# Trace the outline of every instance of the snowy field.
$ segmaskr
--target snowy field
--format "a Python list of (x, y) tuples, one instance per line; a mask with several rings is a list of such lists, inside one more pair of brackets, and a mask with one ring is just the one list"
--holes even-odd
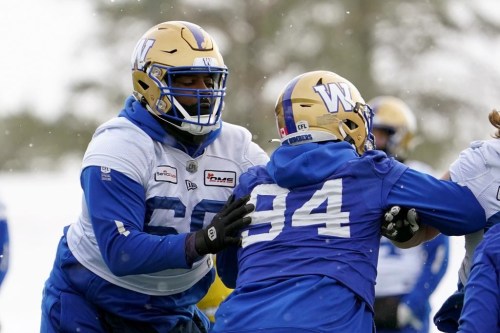
[[(0, 321), (2, 325), (2, 333), (33, 333), (39, 331), (41, 293), (44, 282), (48, 275), (52, 265), (58, 241), (62, 234), (62, 228), (76, 219), (80, 209), (81, 191), (79, 184), (79, 167), (78, 162), (63, 166), (59, 172), (9, 173), (0, 173), (0, 193), (7, 208), (7, 212), (10, 224), (11, 248), (11, 258), (10, 269), (0, 291)], [(441, 303), (455, 289), (457, 272), (464, 251), (462, 238), (453, 236), (451, 244), (451, 259), (446, 276), (432, 297), (433, 307), (435, 311)], [(431, 332), (439, 332), (434, 328)]]

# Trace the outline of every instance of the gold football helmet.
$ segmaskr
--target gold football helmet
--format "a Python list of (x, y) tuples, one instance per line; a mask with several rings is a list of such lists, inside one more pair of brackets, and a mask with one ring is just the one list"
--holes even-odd
[(344, 78), (332, 72), (326, 71), (311, 71), (298, 76), (291, 80), (284, 88), (277, 101), (275, 109), (276, 121), (282, 144), (300, 144), (310, 142), (333, 141), (346, 141), (353, 145), (358, 153), (362, 154), (365, 150), (373, 149), (373, 138), (371, 133), (372, 111), (365, 103), (357, 88), (350, 82)]
[[(132, 73), (134, 96), (139, 100), (144, 103), (150, 112), (161, 120), (193, 135), (204, 135), (220, 127), (220, 120), (226, 88), (227, 68), (215, 42), (209, 34), (199, 26), (188, 22), (178, 21), (170, 21), (156, 25), (146, 32), (138, 42), (132, 56)], [(175, 77), (197, 75), (208, 76), (211, 82), (207, 89), (181, 88), (175, 87)], [(197, 98), (197, 103), (192, 106), (182, 105), (178, 99), (185, 96)]]
[(404, 159), (411, 148), (411, 144), (416, 132), (416, 120), (414, 114), (406, 103), (400, 99), (392, 96), (379, 96), (369, 101), (368, 103), (374, 111), (373, 128), (382, 130), (387, 132), (389, 136), (385, 147), (379, 147), (389, 155)]

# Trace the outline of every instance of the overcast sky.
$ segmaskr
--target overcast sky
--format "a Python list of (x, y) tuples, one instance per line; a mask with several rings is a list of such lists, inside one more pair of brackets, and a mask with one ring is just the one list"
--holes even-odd
[(68, 87), (68, 83), (82, 73), (87, 68), (82, 63), (82, 59), (79, 55), (78, 49), (85, 46), (84, 39), (90, 35), (96, 23), (89, 3), (83, 0), (7, 0), (2, 2), (2, 8), (0, 12), (0, 40), (2, 45), (0, 55), (1, 66), (0, 85), (0, 116), (20, 106), (27, 106), (32, 108), (38, 113), (53, 117), (57, 116), (62, 107), (62, 101), (60, 97)]

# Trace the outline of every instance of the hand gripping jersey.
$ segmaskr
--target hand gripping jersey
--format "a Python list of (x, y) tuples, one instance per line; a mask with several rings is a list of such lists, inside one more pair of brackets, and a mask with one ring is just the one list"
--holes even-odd
[[(388, 326), (387, 329), (392, 330), (392, 326), (397, 324), (397, 311), (392, 308), (388, 308), (387, 304), (391, 304), (396, 307), (402, 302), (408, 306), (421, 325), (419, 332), (429, 332), (429, 314), (431, 310), (429, 301), (430, 297), (437, 287), (447, 270), (449, 253), (449, 240), (447, 236), (440, 235), (429, 241), (408, 249), (397, 248), (388, 238), (382, 236), (380, 246), (377, 270), (378, 270), (375, 288), (376, 301), (374, 306), (382, 308), (379, 312), (375, 311), (375, 319), (377, 326), (377, 331), (385, 332), (384, 327)], [(428, 165), (420, 161), (408, 160), (403, 163), (414, 170), (433, 175), (433, 169)], [(389, 314), (393, 310), (393, 317)], [(404, 332), (403, 328), (397, 332)]]
[[(217, 271), (227, 286), (236, 288), (221, 305), (216, 313), (215, 332), (371, 332), (375, 279), (380, 237), (381, 216), (389, 206), (398, 205), (415, 207), (420, 214), (423, 223), (433, 225), (448, 234), (458, 234), (476, 230), (484, 226), (484, 213), (469, 189), (455, 183), (442, 181), (410, 169), (379, 151), (369, 151), (359, 157), (348, 142), (310, 143), (294, 146), (283, 145), (274, 152), (267, 167), (253, 167), (240, 178), (240, 183), (235, 191), (237, 197), (249, 194), (257, 209), (250, 214), (253, 223), (242, 234), (243, 240), (241, 249), (227, 249), (217, 255)], [(477, 221), (477, 225), (471, 225), (470, 220)], [(359, 307), (360, 311), (355, 311), (354, 306)]]
[[(153, 317), (159, 320), (172, 320), (173, 324), (180, 318), (174, 316), (189, 316), (198, 301), (206, 294), (214, 275), (211, 257), (207, 255), (190, 265), (186, 260), (185, 241), (187, 233), (198, 230), (209, 223), (214, 215), (219, 211), (237, 184), (239, 176), (251, 166), (265, 164), (268, 160), (266, 153), (252, 141), (250, 133), (244, 128), (226, 123), (211, 137), (201, 154), (190, 156), (169, 137), (158, 123), (134, 98), (129, 98), (120, 116), (105, 123), (96, 130), (83, 159), (81, 181), (84, 192), (81, 216), (67, 231), (67, 246), (78, 262), (91, 272), (83, 271), (72, 287), (83, 293), (89, 301), (105, 310), (130, 319), (146, 322)], [(76, 265), (60, 265), (69, 279), (77, 277), (71, 270)], [(59, 250), (60, 257), (65, 257), (67, 251), (64, 240)], [(52, 274), (50, 279), (58, 279), (58, 274)], [(92, 282), (93, 288), (86, 287)]]

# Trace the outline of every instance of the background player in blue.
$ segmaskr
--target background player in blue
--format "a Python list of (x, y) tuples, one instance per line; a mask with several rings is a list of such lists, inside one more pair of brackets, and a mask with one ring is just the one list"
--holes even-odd
[(5, 205), (0, 201), (0, 287), (3, 282), (8, 270), (9, 264), (9, 234), (7, 218)]
[[(430, 241), (409, 249), (398, 249), (387, 237), (382, 237), (379, 253), (375, 290), (374, 317), (378, 333), (394, 333), (398, 332), (411, 333), (424, 333), (429, 332), (430, 313), (431, 309), (429, 299), (443, 277), (447, 268), (449, 252), (449, 238), (442, 234)], [(393, 96), (378, 96), (368, 102), (374, 112), (373, 126), (376, 148), (384, 151), (387, 155), (395, 158), (413, 169), (433, 175), (433, 169), (423, 162), (410, 159), (408, 157), (413, 147), (417, 128), (417, 124), (414, 114), (408, 105), (400, 99)]]
[(200, 26), (187, 22), (172, 21), (159, 24), (147, 31), (137, 44), (132, 57), (133, 95), (126, 100), (124, 108), (117, 117), (103, 124), (96, 131), (82, 161), (81, 184), (83, 190), (82, 211), (77, 221), (66, 228), (59, 244), (53, 269), (45, 285), (42, 303), (41, 332), (207, 332), (209, 320), (196, 306), (209, 289), (215, 274), (210, 253), (215, 253), (229, 244), (240, 244), (236, 231), (250, 220), (242, 217), (254, 208), (244, 197), (237, 200), (230, 196), (239, 176), (251, 166), (268, 162), (267, 154), (251, 140), (251, 134), (242, 127), (222, 122), (221, 115), (226, 88), (227, 69), (213, 39)]
[(7, 273), (9, 265), (9, 234), (8, 225), (5, 206), (1, 200), (0, 203), (0, 286), (1, 286)]
[[(235, 289), (218, 308), (215, 319), (214, 332), (350, 332), (374, 332), (373, 317), (374, 288), (381, 233), (381, 221), (386, 209), (395, 204), (418, 202), (421, 220), (437, 227), (446, 234), (464, 234), (484, 227), (484, 211), (467, 188), (452, 182), (443, 181), (410, 169), (380, 151), (373, 150), (371, 128), (372, 112), (354, 85), (339, 75), (326, 71), (314, 71), (298, 76), (287, 84), (278, 99), (275, 112), (282, 145), (274, 151), (268, 164), (252, 168), (240, 177), (240, 182), (234, 192), (236, 197), (251, 195), (250, 202), (255, 205), (250, 226), (242, 232), (242, 248), (230, 247), (217, 254), (217, 270), (222, 280), (227, 286)], [(476, 226), (469, 221), (478, 221)]]

